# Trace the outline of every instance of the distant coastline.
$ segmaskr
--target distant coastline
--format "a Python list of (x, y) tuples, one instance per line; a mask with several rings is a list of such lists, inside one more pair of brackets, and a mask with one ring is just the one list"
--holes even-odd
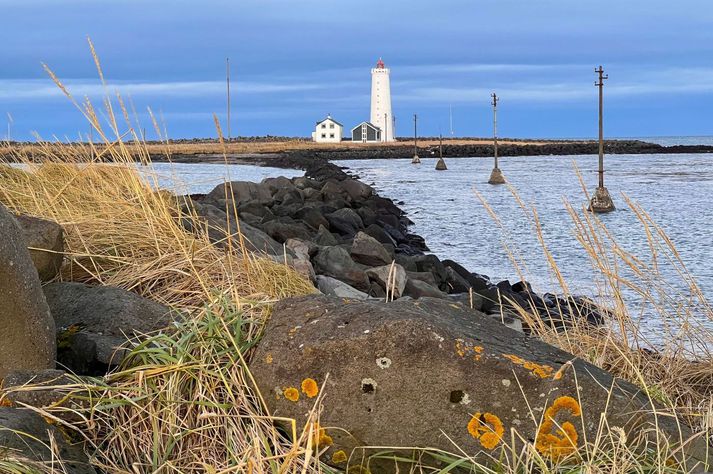
[[(247, 164), (285, 168), (304, 169), (316, 159), (327, 161), (349, 159), (388, 159), (411, 158), (414, 153), (413, 139), (402, 139), (393, 143), (364, 144), (346, 141), (338, 144), (318, 144), (303, 138), (275, 137), (253, 137), (221, 142), (214, 139), (182, 139), (165, 142), (148, 142), (141, 144), (125, 144), (137, 161), (144, 160), (147, 154), (153, 162)], [(593, 140), (549, 140), (501, 138), (498, 144), (499, 155), (504, 157), (523, 156), (565, 156), (598, 154), (598, 143)], [(686, 145), (664, 145), (636, 139), (617, 140), (605, 140), (605, 154), (648, 154), (713, 153), (713, 144)], [(93, 154), (105, 154), (105, 145), (95, 145), (93, 152), (87, 143), (56, 144), (18, 143), (0, 143), (0, 157), (6, 161), (14, 161), (18, 153), (40, 162), (50, 149), (62, 148), (62, 153), (81, 154), (89, 157)], [(484, 157), (493, 156), (492, 138), (443, 138), (443, 156), (449, 158)], [(436, 157), (439, 152), (439, 140), (432, 137), (418, 138), (417, 154), (422, 157)]]

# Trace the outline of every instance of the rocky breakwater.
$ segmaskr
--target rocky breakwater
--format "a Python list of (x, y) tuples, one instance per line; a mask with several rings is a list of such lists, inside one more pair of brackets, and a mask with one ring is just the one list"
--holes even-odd
[[(487, 277), (471, 271), (451, 260), (441, 260), (433, 254), (427, 254), (428, 248), (422, 237), (409, 233), (410, 220), (392, 200), (378, 195), (373, 188), (346, 173), (336, 165), (317, 160), (308, 166), (305, 176), (294, 178), (269, 178), (260, 183), (234, 181), (218, 186), (206, 195), (195, 195), (186, 200), (185, 210), (195, 214), (208, 226), (210, 238), (218, 245), (226, 245), (232, 239), (237, 243), (240, 229), (244, 242), (250, 250), (263, 252), (280, 261), (286, 260), (305, 276), (311, 279), (322, 293), (333, 296), (362, 299), (375, 298), (387, 299), (432, 297), (462, 302), (518, 329), (524, 328), (515, 308), (521, 307), (538, 313), (544, 321), (560, 328), (578, 318), (592, 324), (599, 324), (602, 318), (591, 303), (583, 298), (562, 299), (550, 294), (542, 296), (535, 294), (527, 282), (491, 282)], [(186, 220), (185, 224), (189, 229), (195, 224)]]

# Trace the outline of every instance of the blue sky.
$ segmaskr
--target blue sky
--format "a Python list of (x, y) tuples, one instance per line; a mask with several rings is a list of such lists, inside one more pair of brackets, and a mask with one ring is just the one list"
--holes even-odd
[(501, 98), (499, 110), (499, 135), (514, 137), (595, 137), (597, 96), (593, 68), (602, 63), (611, 78), (606, 83), (606, 135), (611, 136), (713, 135), (713, 4), (708, 0), (602, 0), (597, 2), (569, 0), (362, 0), (358, 2), (302, 0), (162, 1), (139, 0), (0, 0), (0, 138), (5, 138), (9, 111), (12, 139), (30, 139), (34, 131), (44, 138), (73, 139), (89, 131), (85, 119), (49, 80), (40, 63), (48, 64), (78, 99), (87, 96), (99, 104), (103, 92), (85, 39), (90, 35), (101, 58), (109, 90), (131, 98), (150, 139), (154, 137), (147, 109), (151, 108), (173, 138), (216, 135), (212, 117), (214, 112), (225, 125), (225, 57), (231, 57), (233, 80), (233, 134), (308, 136), (315, 121), (329, 113), (349, 127), (369, 117), (370, 69), (380, 56), (391, 69), (393, 105), (398, 135), (411, 135), (413, 112), (420, 115), (420, 131), (425, 135), (449, 134), (448, 110), (451, 105), (456, 136), (488, 136), (491, 132), (489, 94), (495, 90)]

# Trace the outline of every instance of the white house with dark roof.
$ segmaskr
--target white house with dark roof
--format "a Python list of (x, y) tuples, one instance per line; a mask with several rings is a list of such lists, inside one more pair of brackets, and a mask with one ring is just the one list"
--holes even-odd
[(372, 142), (378, 142), (382, 141), (382, 132), (380, 128), (369, 122), (365, 121), (354, 127), (351, 131), (352, 141), (365, 143)]
[(329, 115), (325, 119), (316, 123), (315, 130), (312, 134), (313, 141), (319, 143), (338, 143), (342, 141), (343, 131), (343, 126)]

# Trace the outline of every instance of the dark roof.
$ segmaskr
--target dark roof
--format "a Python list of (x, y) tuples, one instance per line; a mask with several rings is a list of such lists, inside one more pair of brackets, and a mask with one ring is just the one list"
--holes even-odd
[(320, 121), (316, 122), (316, 125), (318, 125), (328, 120), (330, 120), (334, 122), (336, 124), (343, 127), (343, 125), (337, 121), (335, 120), (331, 117), (328, 117)]
[(381, 131), (380, 127), (377, 126), (368, 121), (364, 121), (352, 128), (352, 131), (357, 128), (363, 126), (361, 125), (365, 124), (376, 130), (377, 130)]

